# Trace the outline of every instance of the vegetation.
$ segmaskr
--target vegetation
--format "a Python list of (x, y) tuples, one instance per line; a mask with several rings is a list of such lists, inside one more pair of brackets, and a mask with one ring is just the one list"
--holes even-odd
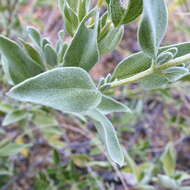
[[(1, 98), (0, 109), (3, 117), (2, 126), (0, 130), (1, 139), (0, 144), (0, 162), (2, 166), (0, 172), (0, 186), (3, 190), (8, 189), (18, 189), (20, 185), (15, 183), (27, 175), (27, 187), (21, 187), (25, 189), (30, 188), (40, 190), (51, 189), (116, 189), (116, 185), (109, 183), (101, 176), (101, 170), (108, 171), (114, 170), (124, 189), (154, 190), (159, 188), (177, 190), (186, 190), (190, 188), (185, 182), (190, 178), (188, 171), (178, 168), (177, 163), (178, 154), (175, 147), (187, 138), (189, 118), (182, 114), (178, 119), (175, 115), (167, 122), (175, 124), (183, 139), (176, 142), (171, 131), (168, 142), (163, 142), (166, 146), (156, 151), (150, 151), (152, 141), (147, 136), (143, 137), (143, 132), (124, 127), (133, 125), (144, 118), (142, 103), (145, 97), (138, 97), (138, 93), (146, 93), (148, 102), (155, 92), (159, 92), (159, 96), (166, 102), (171, 102), (177, 106), (183, 104), (189, 105), (189, 99), (185, 96), (184, 100), (173, 99), (171, 90), (179, 85), (188, 85), (190, 56), (190, 42), (182, 42), (165, 46), (161, 46), (168, 28), (168, 8), (165, 0), (129, 0), (128, 2), (116, 0), (100, 0), (96, 2), (89, 0), (59, 0), (58, 6), (64, 21), (64, 28), (58, 32), (58, 38), (56, 45), (42, 35), (36, 27), (32, 26), (27, 27), (24, 37), (17, 34), (25, 29), (16, 15), (16, 10), (27, 5), (27, 1), (16, 1), (1, 2), (3, 24), (2, 22), (3, 33), (0, 37), (1, 69)], [(95, 81), (90, 73), (104, 57), (115, 50), (122, 41), (124, 34), (124, 26), (130, 24), (138, 19), (138, 30), (137, 35), (140, 51), (129, 56), (120, 61), (111, 73)], [(91, 141), (91, 147), (83, 152), (78, 153), (77, 148), (73, 150), (69, 135), (69, 130), (79, 133), (82, 137)], [(126, 131), (130, 134), (139, 134), (133, 147), (127, 150), (125, 144), (120, 145), (117, 135), (122, 136)], [(45, 154), (40, 153), (42, 157), (39, 163), (32, 163), (36, 147), (40, 146), (39, 137), (45, 142)], [(20, 161), (19, 155), (31, 163), (23, 169), (18, 169), (16, 161)], [(54, 4), (41, 1), (35, 1), (40, 6), (54, 7)], [(14, 134), (8, 137), (9, 127)], [(118, 125), (118, 132), (117, 134), (113, 124)], [(188, 5), (187, 1), (179, 2)], [(98, 139), (94, 130), (94, 126), (98, 135)], [(96, 159), (97, 155), (101, 155), (100, 159)], [(47, 161), (48, 168), (44, 167)], [(18, 38), (15, 40), (15, 33)], [(133, 85), (138, 85), (134, 89)]]

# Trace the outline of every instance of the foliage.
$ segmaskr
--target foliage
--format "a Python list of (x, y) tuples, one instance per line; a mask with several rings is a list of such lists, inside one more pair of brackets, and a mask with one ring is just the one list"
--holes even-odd
[[(60, 31), (56, 47), (50, 41), (43, 37), (36, 27), (28, 27), (26, 32), (30, 42), (20, 39), (16, 42), (3, 35), (0, 36), (0, 48), (2, 68), (5, 76), (5, 82), (10, 88), (7, 94), (7, 98), (14, 99), (16, 106), (1, 105), (0, 110), (6, 115), (2, 124), (5, 126), (18, 122), (27, 122), (29, 127), (31, 122), (36, 123), (42, 128), (41, 131), (49, 140), (49, 144), (54, 148), (59, 148), (63, 146), (59, 139), (62, 132), (57, 125), (54, 118), (50, 116), (55, 110), (75, 116), (84, 122), (91, 120), (95, 125), (101, 141), (104, 145), (107, 151), (108, 160), (115, 166), (115, 163), (121, 166), (128, 167), (135, 178), (135, 186), (142, 189), (155, 189), (150, 182), (160, 183), (167, 188), (182, 190), (189, 187), (183, 187), (182, 182), (190, 176), (176, 172), (176, 153), (174, 148), (170, 143), (166, 148), (163, 154), (160, 158), (160, 163), (155, 162), (151, 163), (142, 163), (139, 167), (135, 162), (119, 143), (114, 126), (106, 115), (118, 112), (125, 112), (130, 115), (131, 110), (127, 105), (116, 100), (109, 96), (109, 90), (126, 84), (139, 83), (142, 85), (142, 89), (156, 89), (175, 84), (176, 81), (185, 80), (189, 75), (190, 47), (190, 43), (188, 42), (161, 47), (161, 44), (166, 32), (168, 25), (168, 17), (167, 6), (164, 0), (130, 0), (127, 5), (123, 4), (118, 0), (112, 0), (100, 1), (94, 6), (90, 0), (67, 0), (59, 0), (59, 7), (63, 17), (66, 30)], [(113, 51), (119, 45), (124, 33), (124, 25), (136, 20), (140, 16), (138, 31), (138, 40), (141, 51), (126, 58), (121, 61), (114, 70), (113, 75), (110, 74), (97, 82), (92, 79), (90, 72), (99, 61), (101, 57)], [(36, 178), (37, 182), (35, 189), (54, 189), (55, 187), (62, 188), (62, 180), (70, 181), (70, 176), (72, 173), (67, 173), (67, 167), (57, 167), (41, 173)], [(20, 144), (10, 141), (0, 143), (0, 157), (8, 157), (23, 151), (33, 145), (29, 144)], [(78, 184), (72, 188), (81, 188), (88, 187), (88, 184)], [(80, 181), (80, 176), (77, 172), (73, 172), (75, 181)], [(163, 165), (163, 170), (154, 173), (158, 164)], [(65, 38), (66, 35), (70, 35), (71, 41), (67, 42)], [(87, 183), (94, 183), (94, 179), (88, 178)], [(103, 14), (100, 13), (103, 7), (107, 7)], [(56, 159), (59, 163), (59, 155), (55, 152)], [(71, 161), (68, 167), (75, 167)], [(40, 122), (47, 119), (48, 117), (48, 122)], [(22, 102), (23, 106), (17, 106)], [(153, 181), (153, 175), (156, 179)], [(61, 176), (58, 175), (63, 172)]]

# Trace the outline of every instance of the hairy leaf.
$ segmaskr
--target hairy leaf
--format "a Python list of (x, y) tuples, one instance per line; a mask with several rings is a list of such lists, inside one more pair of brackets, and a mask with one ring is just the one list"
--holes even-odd
[(131, 112), (129, 108), (125, 105), (115, 100), (114, 99), (104, 95), (103, 94), (101, 102), (98, 106), (97, 108), (101, 113), (106, 114), (112, 113), (115, 112)]
[(98, 43), (100, 54), (103, 55), (108, 53), (114, 50), (120, 42), (123, 36), (124, 32), (124, 27), (121, 26), (121, 27), (114, 28), (110, 30), (106, 36)]
[(7, 65), (4, 66), (6, 67), (6, 71), (14, 84), (17, 84), (28, 78), (32, 77), (42, 72), (43, 72), (43, 70), (39, 64), (38, 64), (26, 54), (20, 46), (11, 40), (3, 36), (0, 36), (0, 52), (2, 53), (4, 61), (3, 63)]
[(52, 107), (53, 108), (60, 110), (64, 112), (72, 112), (76, 113), (85, 112), (96, 107), (100, 103), (101, 99), (101, 95), (95, 86), (93, 82), (87, 72), (80, 68), (69, 67), (67, 68), (59, 68), (48, 71), (25, 81), (11, 89), (8, 95), (13, 98), (21, 101), (34, 103)]
[(110, 121), (102, 114), (98, 111), (97, 110), (93, 110), (93, 111), (88, 112), (88, 116), (94, 120), (96, 121), (95, 124), (98, 132), (106, 146), (109, 156), (111, 159), (113, 161), (117, 163), (121, 166), (123, 165), (124, 161), (124, 157), (123, 152), (120, 146), (115, 130)]
[(141, 48), (146, 54), (152, 58), (156, 58), (160, 44), (166, 32), (168, 21), (168, 15), (165, 0), (144, 0), (144, 6), (143, 15), (139, 28), (138, 35), (139, 41)]
[[(126, 3), (127, 5), (125, 6), (124, 4), (123, 7), (120, 0), (111, 0), (107, 1), (109, 7), (109, 11), (111, 15), (112, 21), (116, 27), (122, 24), (127, 24), (134, 20), (141, 14), (143, 7), (143, 0), (130, 0)], [(125, 3), (124, 1), (123, 4)]]
[[(126, 58), (119, 63), (115, 69), (113, 74), (112, 76), (112, 80), (118, 79), (118, 80), (126, 78), (134, 75), (140, 72), (142, 72), (148, 69), (151, 65), (151, 59), (142, 52), (141, 52), (134, 54)], [(174, 57), (175, 58), (182, 56), (188, 53), (190, 53), (190, 42), (184, 42), (186, 43), (181, 43), (163, 47), (159, 49), (159, 53), (161, 53), (168, 50), (172, 48), (177, 48), (178, 51)]]
[(99, 59), (99, 55), (97, 42), (98, 22), (98, 14), (96, 18), (96, 23), (93, 29), (90, 29), (85, 26), (86, 19), (85, 17), (79, 26), (78, 30), (75, 35), (72, 41), (65, 54), (64, 59), (64, 66), (69, 67), (73, 66), (80, 67), (88, 71), (97, 63)]
[(163, 154), (161, 158), (161, 161), (163, 165), (164, 170), (166, 174), (166, 175), (170, 176), (174, 176), (173, 175), (175, 171), (176, 165), (176, 152), (172, 144), (168, 144), (166, 148), (164, 153)]
[(4, 126), (12, 124), (22, 120), (26, 119), (30, 117), (30, 113), (25, 112), (27, 111), (20, 110), (16, 110), (18, 111), (14, 111), (7, 114), (4, 119), (2, 125)]

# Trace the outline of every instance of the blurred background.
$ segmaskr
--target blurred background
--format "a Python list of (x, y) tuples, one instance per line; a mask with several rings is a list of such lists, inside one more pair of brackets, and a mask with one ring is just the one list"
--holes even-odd
[[(148, 91), (139, 86), (134, 84), (119, 88), (114, 92), (114, 96), (120, 101), (127, 104), (133, 111), (133, 113), (119, 114), (115, 114), (109, 115), (116, 129), (121, 143), (128, 152), (126, 156), (128, 163), (124, 167), (120, 168), (115, 165), (110, 164), (103, 153), (104, 149), (96, 133), (95, 128), (91, 122), (85, 123), (69, 115), (54, 111), (45, 110), (39, 110), (37, 105), (35, 108), (35, 117), (32, 122), (25, 119), (26, 115), (20, 114), (14, 122), (2, 127), (1, 123), (10, 110), (23, 107), (18, 102), (8, 99), (5, 95), (9, 87), (5, 81), (2, 69), (0, 64), (0, 143), (10, 139), (19, 145), (32, 143), (32, 147), (23, 149), (20, 153), (8, 157), (0, 155), (0, 189), (5, 190), (79, 190), (140, 190), (138, 186), (143, 181), (144, 189), (151, 190), (160, 190), (175, 189), (164, 184), (174, 182), (190, 188), (190, 182), (189, 178), (190, 170), (190, 82), (179, 82), (162, 89)], [(57, 1), (47, 0), (0, 0), (0, 33), (16, 40), (21, 37), (28, 41), (26, 33), (26, 26), (34, 26), (39, 29), (41, 33), (55, 45), (58, 38), (58, 32), (64, 28), (64, 21), (57, 5)], [(90, 73), (95, 80), (112, 72), (118, 62), (132, 53), (139, 51), (139, 46), (137, 42), (137, 21), (125, 26), (125, 34), (118, 48), (108, 55), (101, 58), (101, 60)], [(169, 29), (163, 45), (187, 41), (190, 41), (190, 2), (187, 0), (168, 0), (169, 14)], [(166, 169), (172, 160), (176, 160), (175, 171), (175, 177), (164, 183), (163, 180), (158, 179), (160, 174), (167, 174)], [(172, 143), (174, 149), (164, 162), (160, 157), (167, 153), (168, 143)], [(70, 37), (66, 35), (66, 40), (70, 41)], [(172, 157), (175, 153), (176, 151), (176, 158)], [(27, 105), (29, 110), (31, 105)]]

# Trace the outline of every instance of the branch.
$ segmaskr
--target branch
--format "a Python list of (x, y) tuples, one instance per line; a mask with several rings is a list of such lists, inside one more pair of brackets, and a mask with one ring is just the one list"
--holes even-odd
[(112, 82), (108, 84), (109, 86), (109, 88), (115, 88), (123, 85), (132, 83), (137, 82), (142, 79), (155, 73), (160, 72), (168, 68), (179, 65), (188, 61), (190, 61), (190, 53), (185, 55), (174, 59), (160, 66), (151, 67), (148, 69), (133, 76), (128, 78)]

